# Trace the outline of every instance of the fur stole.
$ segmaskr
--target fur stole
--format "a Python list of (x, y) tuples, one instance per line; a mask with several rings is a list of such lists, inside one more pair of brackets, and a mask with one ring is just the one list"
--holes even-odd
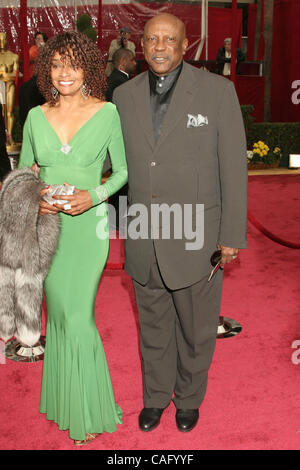
[(41, 309), (43, 294), (43, 283), (48, 272), (52, 258), (56, 250), (59, 233), (59, 215), (39, 215), (40, 191), (45, 185), (34, 172), (28, 168), (13, 170), (4, 180), (0, 194), (0, 337), (6, 341), (14, 335), (23, 344), (33, 346), (39, 340), (41, 328)]

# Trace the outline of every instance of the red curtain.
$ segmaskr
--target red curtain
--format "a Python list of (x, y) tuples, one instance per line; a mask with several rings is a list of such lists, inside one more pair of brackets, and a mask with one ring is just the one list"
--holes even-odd
[[(300, 98), (300, 87), (297, 83), (300, 79), (299, 41), (300, 21), (300, 0), (277, 0), (274, 5), (273, 43), (272, 56), (272, 79), (271, 102), (271, 120), (279, 122), (292, 122), (300, 120), (300, 104), (296, 104)], [(248, 33), (247, 60), (254, 60), (254, 52), (256, 13), (257, 9), (256, 5), (249, 5), (248, 10)], [(263, 43), (262, 43), (260, 48), (262, 52)]]
[[(232, 40), (231, 59), (231, 63), (235, 65), (236, 59), (236, 55), (237, 35), (237, 16), (238, 12), (237, 7), (237, 0), (232, 0), (232, 10), (231, 8), (232, 16), (232, 21), (231, 19), (232, 25), (232, 35), (231, 33)], [(236, 68), (232, 66), (231, 67), (231, 80), (232, 80), (235, 85), (236, 83)]]
[(247, 51), (247, 60), (252, 61), (254, 61), (255, 43), (255, 35), (256, 21), (257, 5), (253, 4), (249, 4), (248, 7), (248, 30)]
[(257, 57), (257, 61), (263, 61), (264, 59), (265, 47), (264, 30), (264, 26), (265, 6), (265, 0), (262, 0), (261, 7), (261, 12), (260, 31), (260, 37), (258, 51)]
[(22, 63), (23, 76), (23, 80), (26, 81), (30, 78), (29, 61), (29, 50), (28, 37), (27, 14), (27, 0), (20, 0), (20, 31), (19, 38), (21, 50), (21, 54), (20, 59)]
[(264, 93), (265, 81), (264, 77), (256, 76), (248, 76), (238, 75), (236, 82), (236, 89), (240, 104), (243, 105), (248, 105), (250, 104), (254, 106), (254, 110), (252, 115), (255, 119), (255, 122), (262, 122), (264, 119)]
[[(189, 47), (186, 59), (192, 59), (197, 49), (201, 33), (201, 5), (172, 3), (167, 2), (139, 3), (132, 2), (127, 4), (119, 2), (101, 5), (79, 5), (77, 11), (79, 17), (83, 13), (87, 13), (92, 17), (94, 26), (100, 33), (101, 48), (105, 57), (108, 52), (109, 46), (112, 39), (116, 38), (122, 25), (129, 26), (132, 32), (130, 39), (136, 43), (138, 58), (142, 57), (140, 42), (144, 24), (157, 12), (169, 12), (181, 18), (186, 25)], [(33, 44), (34, 33), (39, 29), (50, 37), (66, 29), (72, 28), (74, 16), (74, 7), (70, 6), (46, 6), (48, 7), (28, 7), (27, 14), (27, 22), (30, 26), (28, 44)], [(223, 44), (224, 38), (232, 36), (232, 20), (231, 9), (208, 7), (208, 27), (209, 33), (208, 56), (209, 60), (215, 60), (219, 49)], [(20, 37), (19, 33), (26, 24), (25, 18), (20, 22), (19, 16), (20, 12), (18, 8), (3, 7), (1, 2), (0, 9), (0, 27), (7, 32), (9, 49), (15, 52), (20, 53)], [(242, 10), (238, 8), (237, 17), (237, 31), (239, 43), (241, 38), (242, 16)], [(103, 15), (98, 20), (99, 13)], [(58, 3), (53, 1), (53, 5)]]
[(272, 64), (272, 81), (271, 104), (271, 121), (288, 122), (300, 121), (300, 89), (299, 31), (300, 31), (300, 0), (280, 0), (275, 3), (274, 10), (274, 28), (273, 41)]

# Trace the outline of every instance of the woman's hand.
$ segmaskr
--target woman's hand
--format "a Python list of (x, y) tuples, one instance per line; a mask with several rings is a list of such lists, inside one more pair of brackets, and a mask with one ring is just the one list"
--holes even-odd
[(75, 189), (74, 194), (72, 195), (60, 196), (62, 195), (53, 196), (54, 199), (62, 199), (66, 198), (67, 202), (64, 204), (56, 204), (53, 206), (62, 212), (71, 215), (78, 215), (86, 211), (92, 207), (92, 201), (88, 191), (84, 190)]
[(46, 188), (42, 189), (40, 193), (41, 197), (39, 214), (42, 215), (56, 214), (61, 211), (54, 206), (49, 204), (45, 201), (42, 199), (45, 193), (48, 191), (49, 187), (49, 186)]

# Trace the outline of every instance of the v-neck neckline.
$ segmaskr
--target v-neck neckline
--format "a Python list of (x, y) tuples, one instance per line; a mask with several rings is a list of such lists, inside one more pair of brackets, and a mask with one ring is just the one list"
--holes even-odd
[(51, 125), (44, 112), (40, 104), (39, 107), (42, 114), (47, 122), (49, 126), (52, 130), (56, 136), (57, 140), (59, 141), (61, 146), (68, 145), (66, 146), (70, 146), (70, 145), (73, 140), (82, 129), (105, 107), (109, 102), (106, 102), (103, 106), (90, 117), (79, 129), (75, 132), (71, 138), (68, 143), (62, 143), (60, 138), (53, 126)]

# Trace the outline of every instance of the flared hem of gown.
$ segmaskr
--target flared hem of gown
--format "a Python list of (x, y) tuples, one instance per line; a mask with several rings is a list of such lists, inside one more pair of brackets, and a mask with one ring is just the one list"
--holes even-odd
[(45, 414), (47, 419), (56, 423), (60, 430), (69, 430), (70, 438), (76, 440), (85, 440), (87, 432), (101, 434), (105, 432), (112, 433), (117, 430), (117, 424), (122, 424), (122, 410), (115, 402), (113, 390), (105, 355), (100, 337), (95, 325), (95, 331), (92, 338), (83, 341), (82, 337), (65, 335), (62, 328), (58, 330), (55, 324), (48, 323), (47, 328), (40, 407), (40, 413)]
[(53, 421), (57, 426), (58, 424), (58, 429), (61, 431), (68, 431), (69, 429), (69, 437), (74, 440), (84, 440), (86, 437), (86, 433), (97, 434), (102, 434), (105, 432), (111, 434), (117, 431), (117, 425), (119, 424), (123, 424), (122, 419), (123, 412), (122, 411), (120, 407), (116, 404), (116, 411), (118, 419), (118, 421), (113, 425), (114, 424), (107, 425), (104, 430), (102, 425), (101, 426), (95, 430), (96, 429), (88, 430), (86, 431), (84, 435), (80, 435), (80, 437), (75, 437), (75, 434), (71, 435), (71, 431), (69, 426), (65, 427), (59, 423), (57, 419), (49, 417), (47, 411), (42, 411), (40, 408), (39, 412), (45, 416), (48, 421)]

